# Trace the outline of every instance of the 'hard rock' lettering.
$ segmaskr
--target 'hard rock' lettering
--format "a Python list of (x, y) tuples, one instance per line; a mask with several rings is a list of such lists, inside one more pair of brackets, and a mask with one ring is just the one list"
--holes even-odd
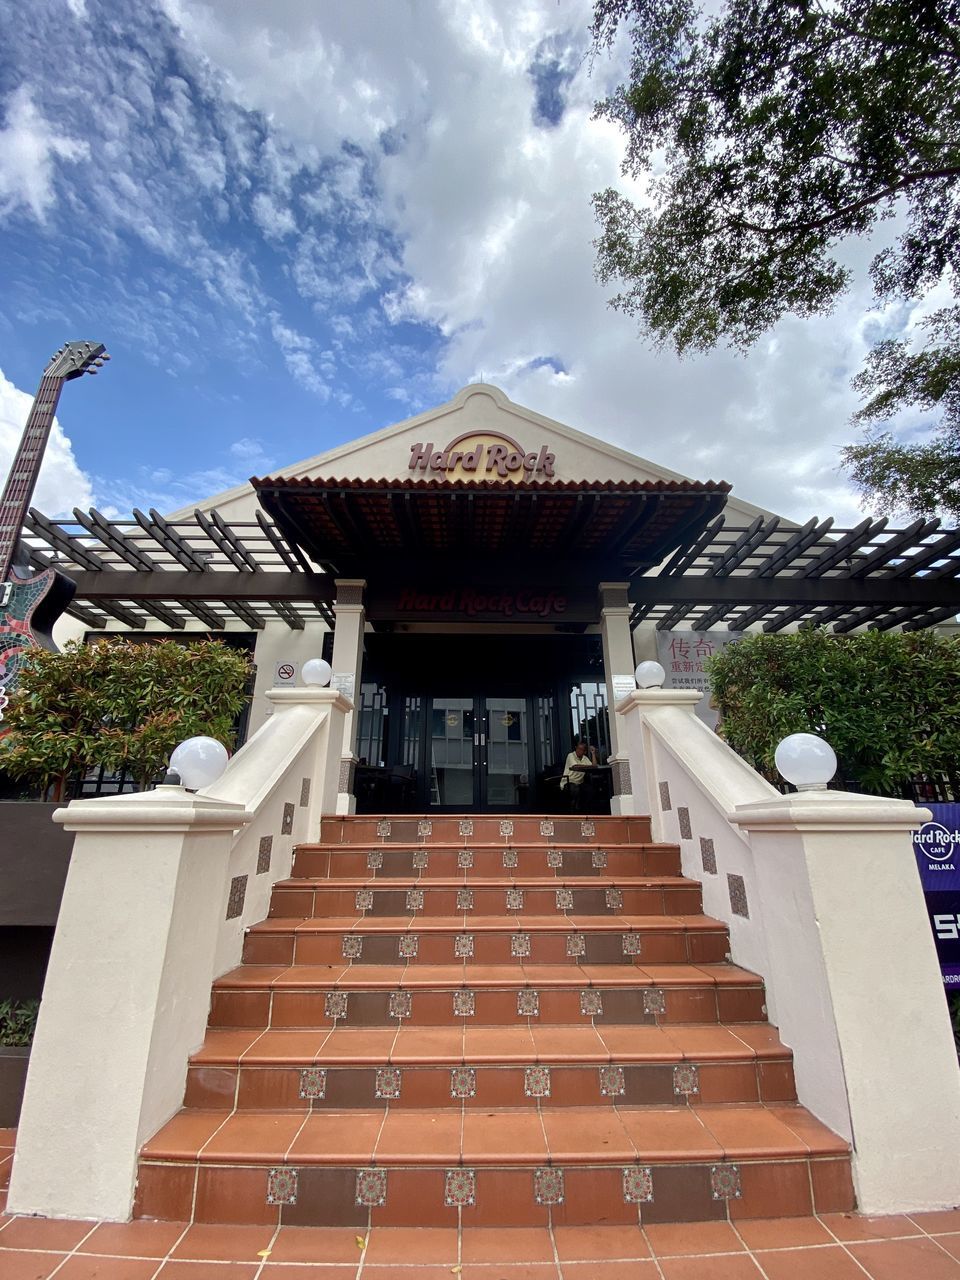
[(545, 478), (554, 478), (555, 456), (545, 444), (536, 452), (525, 453), (511, 448), (509, 444), (478, 445), (472, 450), (435, 450), (433, 442), (412, 444), (408, 468), (426, 474), (451, 472), (459, 466), (464, 472), (496, 475), (504, 479), (522, 471), (527, 477), (538, 476)]

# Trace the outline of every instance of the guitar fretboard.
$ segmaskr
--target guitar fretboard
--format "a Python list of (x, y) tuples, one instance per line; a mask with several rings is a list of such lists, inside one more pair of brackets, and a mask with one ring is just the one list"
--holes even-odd
[(64, 381), (62, 377), (45, 374), (36, 395), (12, 466), (0, 500), (0, 584), (8, 579), (22, 528), (35, 488), (40, 467)]

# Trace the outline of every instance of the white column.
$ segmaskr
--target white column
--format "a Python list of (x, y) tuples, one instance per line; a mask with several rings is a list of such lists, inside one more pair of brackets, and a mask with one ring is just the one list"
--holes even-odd
[(649, 710), (672, 708), (679, 714), (692, 717), (702, 695), (696, 690), (650, 688), (636, 689), (617, 704), (618, 741), (629, 764), (634, 813), (650, 815), (652, 840), (661, 842), (670, 838), (664, 824), (653, 750), (650, 740), (650, 732), (644, 720), (644, 713)]
[(139, 1148), (182, 1104), (187, 1058), (202, 1042), (207, 1018), (216, 944), (227, 903), (227, 877), (233, 835), (252, 815), (242, 806), (191, 794), (179, 787), (161, 786), (153, 792), (77, 801), (54, 817), (76, 835), (32, 1049), (7, 1208), (12, 1213), (124, 1220), (131, 1214)]
[[(366, 581), (361, 579), (336, 579), (335, 583), (336, 591), (334, 640), (332, 661), (333, 673), (332, 684), (350, 699), (355, 708), (359, 707), (363, 652), (365, 617), (363, 598)], [(355, 812), (356, 803), (353, 791), (353, 777), (357, 761), (356, 742), (359, 725), (358, 709), (346, 713), (336, 812), (341, 815)]]
[(774, 982), (780, 992), (794, 995), (778, 999), (781, 1037), (794, 1049), (800, 1098), (815, 1110), (817, 1097), (832, 1085), (821, 1077), (824, 1059), (843, 1074), (853, 1145), (853, 1167), (859, 1207), (868, 1214), (950, 1207), (960, 1200), (960, 1073), (937, 960), (909, 834), (930, 815), (909, 802), (837, 792), (809, 791), (736, 807), (729, 819), (749, 834), (755, 857)]
[(599, 584), (601, 607), (601, 632), (611, 745), (611, 755), (608, 761), (612, 771), (611, 813), (620, 815), (644, 812), (636, 806), (629, 758), (621, 737), (621, 728), (615, 710), (616, 705), (634, 685), (634, 653), (630, 622), (632, 609), (628, 602), (629, 582), (605, 582)]

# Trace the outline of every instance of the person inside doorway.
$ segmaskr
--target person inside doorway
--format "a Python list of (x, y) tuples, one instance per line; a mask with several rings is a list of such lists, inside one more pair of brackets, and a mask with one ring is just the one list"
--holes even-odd
[(577, 740), (573, 751), (568, 754), (560, 784), (561, 790), (565, 793), (572, 812), (582, 811), (584, 799), (584, 786), (587, 771), (598, 764), (596, 748), (589, 746), (584, 740)]

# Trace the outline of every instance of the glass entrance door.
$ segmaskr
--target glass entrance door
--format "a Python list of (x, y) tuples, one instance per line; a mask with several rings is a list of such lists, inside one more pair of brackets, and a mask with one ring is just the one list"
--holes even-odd
[(477, 765), (481, 735), (478, 730), (474, 697), (439, 696), (431, 699), (427, 731), (428, 803), (431, 808), (471, 810), (477, 807), (479, 800), (479, 783)]
[(528, 805), (530, 784), (533, 770), (528, 699), (519, 696), (436, 696), (430, 699), (427, 732), (428, 806), (433, 809), (503, 811), (520, 810)]
[(482, 721), (484, 742), (481, 747), (480, 760), (481, 807), (494, 812), (521, 809), (528, 805), (532, 768), (527, 698), (520, 697), (488, 697), (481, 700)]

